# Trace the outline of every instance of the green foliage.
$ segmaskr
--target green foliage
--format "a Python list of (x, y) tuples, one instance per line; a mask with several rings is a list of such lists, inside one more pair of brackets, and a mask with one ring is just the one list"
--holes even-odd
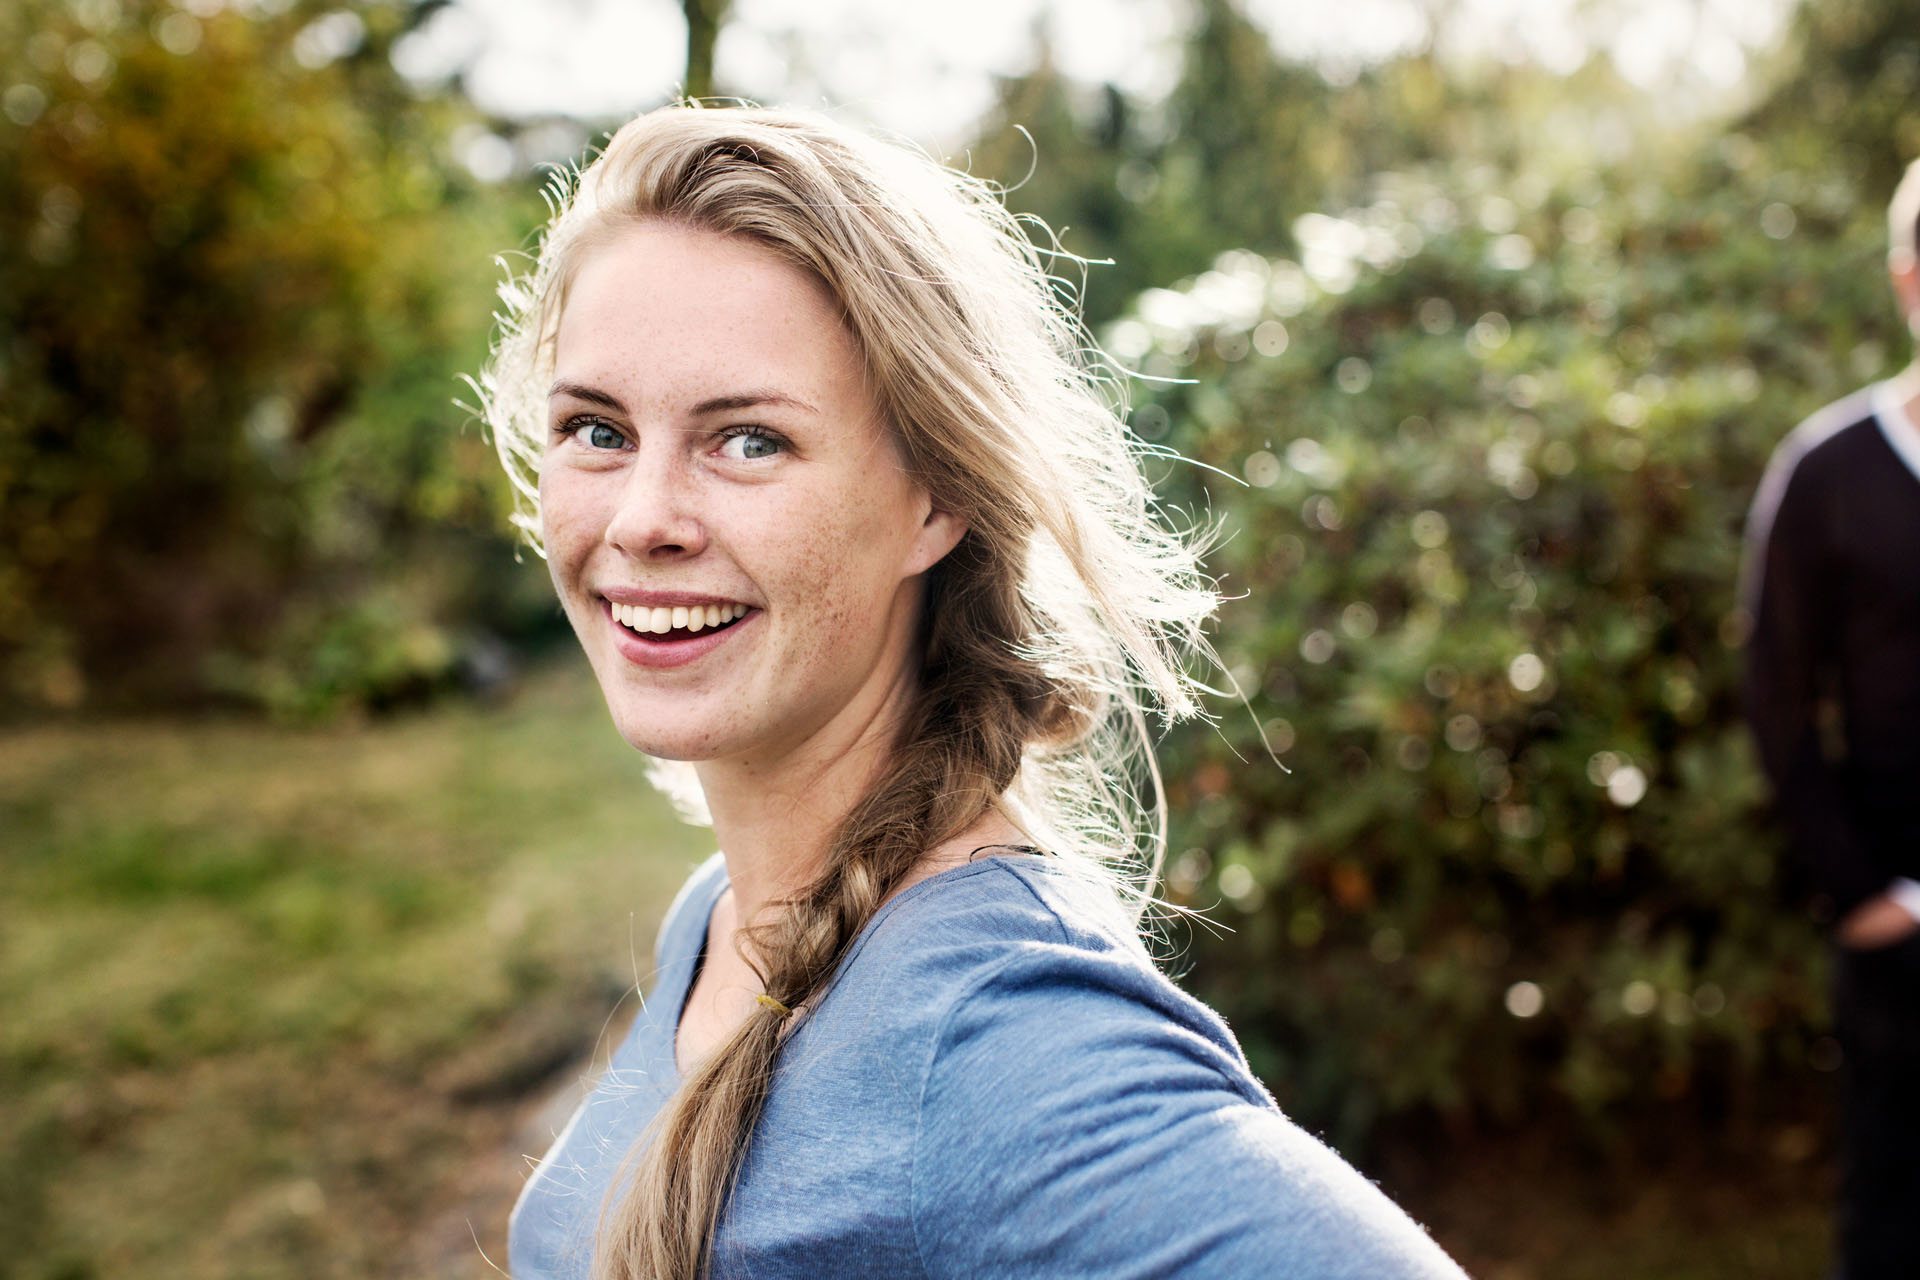
[(1230, 595), (1217, 643), (1250, 703), (1170, 743), (1177, 901), (1222, 901), (1226, 935), (1192, 935), (1194, 983), (1227, 1013), (1283, 1102), (1350, 1141), (1384, 1117), (1420, 1110), (1511, 1120), (1558, 1104), (1594, 1116), (1628, 1100), (1705, 1094), (1802, 1060), (1822, 1017), (1821, 961), (1811, 926), (1782, 909), (1780, 858), (1737, 707), (1737, 564), (1744, 513), (1772, 444), (1803, 414), (1885, 370), (1903, 339), (1887, 302), (1875, 205), (1844, 185), (1771, 168), (1748, 139), (1733, 136), (1694, 173), (1574, 175), (1555, 186), (1481, 170), (1383, 175), (1366, 206), (1297, 224), (1301, 261), (1234, 253), (1177, 291), (1149, 291), (1108, 340), (1149, 374), (1193, 380), (1149, 390), (1134, 421), (1210, 469), (1170, 463), (1166, 492), (1222, 516), (1229, 537), (1209, 562)]
[(1774, 84), (1744, 122), (1746, 130), (1766, 140), (1769, 151), (1797, 167), (1849, 175), (1867, 193), (1889, 195), (1906, 165), (1920, 155), (1920, 34), (1915, 31), (1911, 6), (1899, 0), (1827, 0), (1798, 7), (1790, 37), (1777, 57), (1782, 66)]
[(1565, 78), (1521, 65), (1461, 69), (1423, 53), (1368, 68), (1347, 84), (1332, 84), (1312, 67), (1283, 58), (1237, 0), (1192, 0), (1179, 80), (1164, 100), (1140, 101), (1114, 87), (1081, 85), (1065, 77), (1043, 45), (1036, 70), (1001, 82), (996, 101), (961, 160), (973, 172), (1006, 186), (1009, 207), (1042, 219), (1069, 252), (1101, 264), (1083, 273), (1064, 266), (1059, 273), (1079, 286), (1087, 318), (1098, 325), (1120, 314), (1139, 291), (1202, 271), (1222, 251), (1294, 253), (1296, 218), (1361, 199), (1377, 173), (1439, 162), (1462, 172), (1486, 164), (1508, 174), (1531, 163), (1561, 174), (1583, 167), (1609, 146), (1634, 144), (1641, 159), (1667, 160), (1672, 143), (1652, 127), (1653, 104), (1625, 87), (1603, 57)]
[[(474, 436), (455, 441), (454, 372), (478, 364), (490, 308), (491, 252), (514, 241), (529, 211), (475, 184), (451, 159), (448, 140), (463, 114), (453, 102), (415, 97), (392, 70), (387, 51), (419, 11), (408, 5), (298, 6), (267, 16), (221, 10), (204, 19), (156, 0), (87, 5), (28, 0), (0, 18), (0, 437), (0, 699), (57, 705), (93, 700), (169, 700), (205, 692), (215, 656), (228, 684), (252, 662), (302, 645), (286, 614), (340, 609), (391, 568), (484, 540), (504, 548), (488, 450)], [(442, 628), (476, 608), (476, 561), (441, 555), (428, 592), (408, 598), (406, 627)], [(438, 677), (438, 655), (393, 676), (403, 683)], [(264, 675), (238, 691), (266, 697)]]
[(972, 171), (1009, 187), (1009, 206), (1044, 219), (1071, 253), (1113, 263), (1086, 276), (1085, 310), (1093, 321), (1113, 316), (1139, 288), (1191, 274), (1225, 248), (1286, 249), (1290, 219), (1315, 207), (1330, 187), (1361, 179), (1363, 159), (1339, 144), (1339, 126), (1327, 115), (1336, 93), (1311, 69), (1279, 60), (1266, 36), (1229, 0), (1197, 0), (1179, 83), (1166, 101), (1143, 106), (1111, 86), (1087, 87), (1064, 78), (1044, 49), (1037, 70), (1001, 83), (998, 99), (966, 156)]

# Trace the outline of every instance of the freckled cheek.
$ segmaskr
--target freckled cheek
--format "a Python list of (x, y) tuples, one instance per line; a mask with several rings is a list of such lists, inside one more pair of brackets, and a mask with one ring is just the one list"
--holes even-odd
[(864, 669), (877, 659), (887, 639), (887, 624), (898, 582), (884, 560), (886, 542), (873, 540), (878, 530), (870, 532), (865, 540), (857, 538), (838, 539), (821, 547), (820, 565), (822, 581), (816, 634), (827, 646), (822, 660), (840, 666), (851, 660)]
[(577, 574), (583, 566), (586, 557), (599, 540), (604, 524), (597, 516), (585, 493), (562, 477), (543, 477), (540, 489), (542, 543), (546, 547), (551, 569), (556, 579), (563, 581)]
[(822, 609), (833, 611), (837, 621), (844, 623), (851, 612), (850, 606), (873, 590), (873, 559), (879, 549), (869, 536), (863, 538), (859, 529), (834, 528), (814, 531), (796, 555), (795, 578), (807, 584), (806, 590), (818, 600)]
[(810, 652), (819, 645), (850, 642), (881, 624), (898, 585), (898, 568), (906, 553), (898, 512), (884, 496), (876, 503), (870, 493), (835, 488), (815, 491), (783, 501), (780, 515), (761, 510), (745, 521), (726, 517), (711, 529), (715, 545), (738, 557), (789, 619), (804, 623), (800, 631), (810, 639), (798, 642)]
[(842, 595), (819, 600), (800, 626), (789, 631), (781, 668), (781, 681), (808, 701), (844, 699), (848, 689), (869, 675), (876, 652), (872, 640), (872, 628)]

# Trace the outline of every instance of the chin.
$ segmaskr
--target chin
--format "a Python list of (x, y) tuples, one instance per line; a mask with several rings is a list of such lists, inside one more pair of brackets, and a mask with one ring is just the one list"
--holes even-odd
[(638, 752), (656, 759), (691, 763), (712, 759), (723, 753), (724, 745), (720, 737), (709, 732), (679, 731), (664, 726), (656, 719), (624, 715), (616, 710), (613, 714), (615, 726), (625, 741)]
[(727, 732), (708, 705), (719, 699), (656, 688), (633, 688), (627, 683), (633, 676), (617, 658), (609, 659), (604, 669), (596, 654), (591, 657), (604, 704), (617, 731), (632, 748), (646, 755), (664, 760), (691, 761), (709, 759), (723, 750)]
[(679, 705), (671, 699), (625, 697), (617, 695), (606, 699), (610, 716), (621, 737), (637, 751), (655, 759), (685, 762), (700, 762), (725, 756), (737, 749), (740, 725), (730, 717), (717, 716), (704, 705), (707, 699), (697, 699), (694, 705)]

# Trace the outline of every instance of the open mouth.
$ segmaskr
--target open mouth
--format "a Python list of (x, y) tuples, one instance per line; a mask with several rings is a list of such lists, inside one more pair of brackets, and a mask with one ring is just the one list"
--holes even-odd
[(750, 612), (750, 607), (743, 604), (661, 607), (637, 606), (608, 602), (613, 620), (635, 634), (657, 643), (688, 639), (698, 634), (726, 629)]

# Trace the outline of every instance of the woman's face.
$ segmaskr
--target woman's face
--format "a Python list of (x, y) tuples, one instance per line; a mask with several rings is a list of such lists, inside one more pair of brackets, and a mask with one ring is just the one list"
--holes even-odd
[(865, 379), (859, 350), (824, 286), (752, 241), (650, 222), (621, 232), (590, 252), (576, 274), (560, 325), (540, 489), (543, 534), (554, 582), (625, 739), (646, 753), (670, 759), (776, 762), (836, 721), (877, 711), (908, 665), (923, 573), (955, 544), (965, 528), (910, 479)]

